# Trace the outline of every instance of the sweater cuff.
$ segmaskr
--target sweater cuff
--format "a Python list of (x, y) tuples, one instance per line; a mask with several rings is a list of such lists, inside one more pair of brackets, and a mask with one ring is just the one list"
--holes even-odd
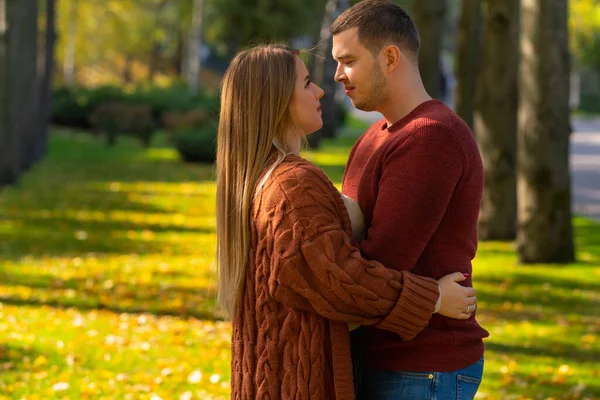
[(391, 331), (397, 333), (403, 340), (411, 340), (427, 326), (435, 308), (439, 295), (438, 283), (434, 279), (417, 276), (407, 272), (403, 272), (404, 283), (402, 289), (401, 294), (396, 304), (388, 316), (385, 317), (382, 321), (375, 325), (376, 328)]

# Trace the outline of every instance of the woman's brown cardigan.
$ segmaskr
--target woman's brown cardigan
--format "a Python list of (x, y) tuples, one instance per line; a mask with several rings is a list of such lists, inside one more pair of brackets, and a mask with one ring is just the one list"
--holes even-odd
[(256, 196), (251, 213), (251, 245), (241, 308), (233, 318), (232, 357), (232, 399), (244, 400), (259, 399), (323, 399), (354, 400), (348, 323), (370, 325), (395, 332), (407, 341), (413, 338), (427, 325), (439, 296), (437, 283), (431, 279), (389, 269), (376, 262), (363, 259), (351, 242), (351, 225), (342, 197), (320, 169), (299, 157), (291, 155), (276, 167)]

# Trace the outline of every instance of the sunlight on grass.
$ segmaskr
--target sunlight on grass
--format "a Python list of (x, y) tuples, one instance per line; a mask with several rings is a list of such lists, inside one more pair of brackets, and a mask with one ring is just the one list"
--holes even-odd
[[(181, 163), (175, 151), (165, 146), (166, 138), (158, 136), (155, 147), (143, 150), (135, 140), (122, 140), (116, 148), (106, 149), (100, 140), (79, 133), (59, 133), (52, 138), (50, 156), (26, 175), (18, 188), (5, 188), (0, 195), (0, 399), (225, 399), (229, 396), (230, 324), (221, 321), (215, 312), (216, 274), (214, 263), (215, 236), (214, 167)], [(578, 263), (570, 265), (518, 266), (513, 242), (482, 242), (474, 266), (474, 282), (478, 292), (478, 321), (492, 333), (486, 344), (486, 367), (479, 399), (600, 399), (600, 317), (600, 226), (577, 218)], [(351, 145), (362, 127), (355, 127), (338, 140), (326, 140), (318, 151), (303, 151), (304, 157), (319, 164), (339, 188)]]

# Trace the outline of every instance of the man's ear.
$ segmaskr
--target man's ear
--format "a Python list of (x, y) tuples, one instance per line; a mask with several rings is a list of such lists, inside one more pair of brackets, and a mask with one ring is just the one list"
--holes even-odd
[(399, 48), (395, 45), (388, 45), (382, 50), (383, 58), (384, 63), (383, 64), (388, 72), (390, 72), (397, 68), (400, 63), (401, 63), (401, 59), (403, 55)]

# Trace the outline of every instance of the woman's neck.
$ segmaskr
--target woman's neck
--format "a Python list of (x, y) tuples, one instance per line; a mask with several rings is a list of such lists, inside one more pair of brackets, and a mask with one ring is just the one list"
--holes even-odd
[(285, 142), (285, 150), (290, 153), (297, 154), (300, 152), (301, 146), (301, 139), (296, 135), (292, 133), (288, 133), (286, 136), (287, 138)]

